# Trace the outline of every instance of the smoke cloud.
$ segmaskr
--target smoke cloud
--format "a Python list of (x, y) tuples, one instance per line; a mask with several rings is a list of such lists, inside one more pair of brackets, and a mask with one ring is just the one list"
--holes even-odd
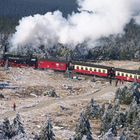
[(140, 16), (137, 16), (133, 19), (135, 19), (136, 23), (140, 25)]
[(136, 18), (136, 23), (140, 24), (140, 0), (77, 0), (79, 12), (75, 13), (74, 12), (65, 19), (60, 11), (50, 12), (43, 15), (39, 15), (39, 14), (32, 16), (27, 17), (23, 17), (19, 22), (19, 24), (16, 28), (16, 32), (15, 33), (10, 40), (10, 42), (14, 48), (21, 46), (29, 46), (38, 47), (43, 44), (45, 47), (50, 47), (55, 45), (59, 43), (66, 45), (74, 46), (80, 43), (88, 42), (89, 46), (93, 44), (96, 40), (102, 37), (107, 37), (110, 35), (114, 34), (114, 35), (122, 33), (125, 26), (132, 18)]

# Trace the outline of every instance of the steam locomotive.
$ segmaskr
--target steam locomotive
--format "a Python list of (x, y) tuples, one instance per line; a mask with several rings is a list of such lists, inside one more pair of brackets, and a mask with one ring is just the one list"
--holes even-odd
[(0, 60), (0, 65), (3, 66), (7, 63), (5, 62), (7, 62), (9, 66), (14, 67), (30, 67), (38, 69), (51, 69), (57, 71), (61, 71), (66, 72), (64, 71), (70, 70), (76, 73), (95, 76), (110, 78), (114, 78), (120, 80), (128, 81), (132, 82), (136, 82), (140, 83), (140, 71), (136, 70), (129, 70), (117, 68), (107, 67), (109, 66), (97, 65), (84, 62), (66, 61), (55, 59), (38, 59), (37, 57), (29, 56), (22, 56), (5, 54), (3, 57), (4, 58)]

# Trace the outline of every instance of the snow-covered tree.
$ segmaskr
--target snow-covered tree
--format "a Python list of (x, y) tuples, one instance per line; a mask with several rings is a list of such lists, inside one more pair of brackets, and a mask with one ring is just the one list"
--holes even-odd
[(55, 134), (54, 134), (52, 129), (53, 129), (51, 122), (51, 120), (49, 119), (43, 128), (40, 135), (39, 140), (55, 140)]
[(83, 137), (86, 136), (86, 140), (92, 140), (93, 139), (92, 136), (91, 129), (89, 121), (84, 115), (85, 114), (81, 113), (80, 116), (79, 124), (77, 124), (75, 132), (74, 140), (82, 140)]
[(2, 125), (2, 131), (4, 138), (5, 138), (9, 139), (12, 138), (13, 134), (12, 128), (10, 124), (10, 120), (9, 122), (8, 118), (5, 118)]
[(87, 117), (92, 118), (99, 118), (100, 117), (101, 109), (99, 105), (98, 105), (94, 99), (91, 99), (91, 100), (88, 106), (87, 105), (86, 113)]
[(108, 131), (108, 133), (107, 131), (103, 137), (103, 140), (113, 140), (114, 138), (114, 134), (112, 133), (112, 129), (111, 127)]
[(21, 118), (19, 114), (17, 114), (13, 121), (13, 122), (12, 126), (16, 136), (17, 135), (18, 135), (22, 133), (23, 134), (25, 134), (25, 132), (22, 122), (21, 123)]

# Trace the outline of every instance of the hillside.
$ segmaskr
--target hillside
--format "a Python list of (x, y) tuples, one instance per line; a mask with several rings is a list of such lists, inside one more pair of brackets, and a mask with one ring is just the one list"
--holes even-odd
[[(33, 137), (39, 134), (43, 126), (48, 118), (50, 118), (53, 124), (53, 129), (55, 136), (56, 140), (68, 140), (74, 136), (77, 132), (75, 127), (80, 124), (79, 119), (80, 113), (86, 112), (85, 113), (89, 119), (91, 128), (91, 134), (94, 140), (101, 140), (105, 140), (103, 135), (111, 128), (115, 128), (115, 132), (113, 131), (111, 136), (114, 137), (110, 140), (118, 140), (122, 136), (122, 132), (124, 133), (123, 137), (129, 137), (129, 140), (134, 140), (139, 139), (140, 133), (139, 129), (140, 123), (140, 105), (136, 103), (135, 99), (140, 98), (136, 96), (133, 100), (133, 94), (136, 93), (137, 88), (136, 84), (133, 84), (125, 82), (122, 84), (120, 81), (117, 88), (115, 85), (115, 80), (112, 81), (112, 85), (110, 85), (108, 79), (104, 79), (95, 77), (93, 82), (93, 77), (81, 75), (78, 75), (79, 79), (70, 79), (61, 73), (51, 71), (51, 70), (44, 71), (42, 70), (34, 70), (31, 68), (9, 68), (9, 70), (5, 71), (1, 67), (0, 73), (0, 78), (1, 84), (5, 83), (8, 87), (0, 91), (0, 107), (1, 111), (0, 118), (0, 129), (1, 127), (0, 139), (7, 140), (3, 134), (2, 122), (7, 117), (11, 122), (18, 112), (21, 116), (21, 120), (23, 123), (23, 127), (25, 131), (26, 138), (23, 140), (38, 140)], [(16, 103), (16, 111), (13, 111), (13, 103)], [(15, 140), (16, 138), (8, 139), (9, 140)], [(139, 96), (139, 91), (137, 91), (137, 92)], [(58, 96), (53, 96), (54, 94)], [(16, 139), (20, 140), (20, 138)]]
[[(126, 25), (124, 29), (124, 34), (120, 34), (116, 36), (112, 35), (108, 37), (103, 37), (96, 41), (95, 47), (86, 46), (88, 45), (85, 42), (76, 46), (73, 46), (72, 48), (62, 45), (64, 44), (59, 44), (55, 46), (52, 48), (48, 48), (48, 50), (44, 49), (47, 47), (41, 46), (40, 48), (40, 52), (39, 50), (39, 54), (46, 53), (48, 57), (56, 57), (64, 59), (68, 58), (74, 60), (94, 61), (97, 60), (131, 60), (135, 59), (136, 60), (140, 60), (140, 39), (139, 41), (140, 35), (140, 26), (136, 24), (134, 19), (132, 19), (129, 24)], [(7, 41), (9, 34), (10, 34), (15, 31), (15, 27), (18, 23), (18, 18), (16, 17), (8, 18), (10, 17), (1, 17), (0, 20), (0, 48), (3, 48), (3, 46), (8, 45), (8, 39)], [(67, 7), (63, 7), (64, 9)], [(68, 6), (68, 4), (65, 5)], [(43, 55), (46, 56), (45, 54)]]
[(88, 49), (85, 44), (79, 45), (73, 50), (72, 54), (72, 58), (75, 59), (81, 59), (88, 60), (86, 59), (95, 60), (112, 60), (110, 59), (117, 60), (128, 60), (135, 59), (139, 60), (140, 58), (140, 39), (139, 41), (140, 35), (140, 26), (134, 23), (136, 22), (132, 19), (130, 23), (126, 25), (126, 26), (124, 30), (124, 34), (123, 34), (116, 36), (111, 35), (110, 37), (106, 38), (101, 38), (100, 41), (99, 39), (97, 44), (94, 48), (90, 48)]

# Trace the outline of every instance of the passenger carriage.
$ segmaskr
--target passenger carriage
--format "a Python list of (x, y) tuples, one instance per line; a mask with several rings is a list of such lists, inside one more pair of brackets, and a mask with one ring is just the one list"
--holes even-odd
[(111, 78), (114, 78), (120, 80), (132, 82), (136, 82), (140, 83), (140, 71), (134, 70), (127, 70), (118, 68), (114, 68), (112, 69), (111, 67), (99, 65), (92, 64), (82, 63), (74, 63), (74, 71), (77, 73), (92, 75), (94, 75), (102, 77), (109, 77), (110, 70), (112, 70), (113, 74), (112, 74)]
[(135, 82), (139, 82), (140, 84), (140, 71), (134, 70), (128, 70), (117, 68), (115, 70), (116, 75), (115, 73), (117, 79), (123, 80), (126, 81)]
[(78, 63), (74, 63), (74, 71), (77, 73), (87, 74), (90, 75), (94, 75), (102, 77), (108, 77), (108, 71), (110, 68), (110, 67), (99, 65), (92, 64)]
[(43, 60), (39, 60), (38, 63), (38, 68), (41, 69), (50, 69), (60, 71), (66, 71), (67, 69), (67, 63), (64, 61), (57, 60), (51, 59), (41, 59)]

